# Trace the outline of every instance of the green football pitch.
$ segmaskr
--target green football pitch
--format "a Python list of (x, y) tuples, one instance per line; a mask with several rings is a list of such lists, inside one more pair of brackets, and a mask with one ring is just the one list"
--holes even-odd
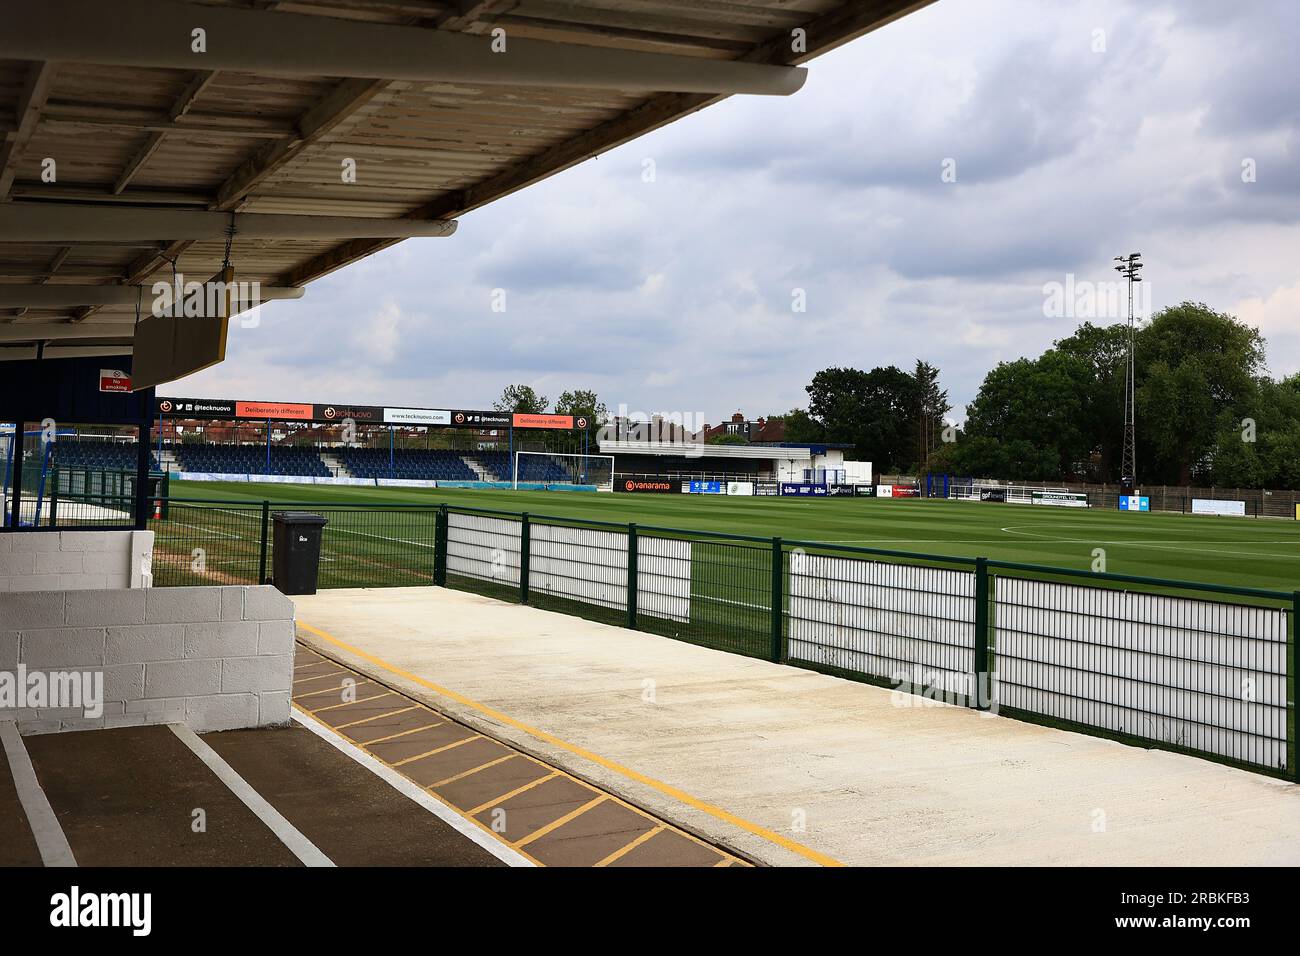
[(177, 480), (171, 484), (172, 498), (255, 503), (268, 499), (274, 505), (449, 504), (506, 511), (698, 531), (711, 531), (963, 557), (983, 556), (994, 559), (1091, 571), (1100, 556), (1109, 572), (1178, 580), (1292, 591), (1300, 589), (1300, 522), (1274, 519), (1193, 516), (934, 500), (881, 500), (862, 498), (803, 500), (781, 498), (602, 494), (567, 492), (445, 489), (391, 489), (279, 484), (188, 482)]

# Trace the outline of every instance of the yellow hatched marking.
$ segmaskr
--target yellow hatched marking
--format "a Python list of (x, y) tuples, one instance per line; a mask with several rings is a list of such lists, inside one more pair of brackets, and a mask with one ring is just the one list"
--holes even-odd
[(413, 710), (418, 708), (412, 706), (403, 708), (383, 714), (377, 715), (352, 722), (336, 726), (335, 730), (341, 730), (384, 718), (393, 716)]
[(331, 687), (316, 691), (312, 691), (294, 696), (295, 703), (306, 701), (318, 696), (329, 695), (338, 695), (350, 689), (355, 691), (357, 687), (359, 687), (365, 684), (370, 684), (376, 687), (384, 687), (386, 691), (388, 688), (377, 682), (364, 679), (358, 682), (350, 688), (342, 684), (336, 687)]
[(513, 844), (517, 847), (523, 847), (568, 823), (602, 803), (609, 798), (607, 794), (599, 794), (596, 798), (531, 833)]
[(468, 737), (423, 753), (392, 763), (391, 766), (398, 767), (426, 757), (447, 751), (478, 739), (486, 739), (481, 735), (475, 734)]
[(561, 776), (560, 772), (554, 771), (536, 780), (521, 786), (507, 793), (486, 802), (466, 812), (468, 816), (472, 817), (488, 809), (498, 805), (541, 784)]
[(369, 741), (361, 746), (368, 748), (372, 745), (393, 740), (405, 736), (413, 734), (442, 725), (442, 721), (431, 724), (404, 731)]
[(446, 785), (464, 779), (481, 771), (515, 758), (517, 754), (509, 753), (504, 756), (500, 757), (476, 767), (454, 775), (429, 785), (426, 790)]
[(302, 678), (297, 678), (292, 682), (296, 685), (302, 683), (312, 682), (330, 677), (348, 673), (346, 670), (338, 670), (325, 674)]
[(594, 867), (604, 867), (617, 860), (666, 829), (662, 823), (653, 829), (639, 836), (620, 849), (615, 851), (596, 863)]
[(309, 710), (308, 712), (314, 715), (342, 707), (347, 707), (379, 699), (393, 693), (392, 691), (387, 691), (368, 697), (359, 699), (352, 701)]

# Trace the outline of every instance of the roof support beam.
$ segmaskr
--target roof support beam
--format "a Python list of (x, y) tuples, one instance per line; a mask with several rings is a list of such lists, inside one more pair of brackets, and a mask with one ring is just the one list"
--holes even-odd
[[(410, 80), (615, 90), (782, 95), (796, 93), (806, 78), (805, 70), (777, 65), (635, 51), (507, 37), (505, 53), (495, 50), (491, 38), (413, 26), (367, 23), (311, 15), (144, 0), (45, 0), (20, 5), (6, 14), (6, 29), (0, 33), (0, 57), (186, 69), (227, 70), (278, 75)], [(207, 52), (197, 53), (191, 49), (192, 30), (205, 30)]]
[[(17, 163), (34, 132), (49, 94), (53, 73), (53, 66), (46, 62), (32, 63), (22, 90), (19, 96), (17, 128), (5, 134), (4, 139), (0, 143), (0, 202), (6, 202), (16, 174)], [(24, 60), (30, 57), (17, 57)]]
[(224, 240), (233, 222), (237, 239), (328, 239), (446, 237), (456, 230), (455, 221), (407, 219), (390, 220), (373, 218), (233, 213), (186, 209), (130, 207), (106, 204), (37, 202), (0, 203), (0, 241), (53, 242), (155, 242), (160, 236), (189, 241)]
[(266, 144), (241, 165), (219, 188), (214, 208), (225, 210), (237, 205), (247, 193), (297, 157), (303, 149), (318, 141), (354, 115), (357, 111), (394, 85), (376, 80), (345, 80), (299, 118), (296, 137)]
[(9, 323), (0, 325), (0, 342), (15, 342), (97, 338), (134, 340), (134, 322), (101, 322), (76, 324), (64, 322), (29, 322), (25, 323)]
[[(69, 285), (65, 284), (17, 285), (0, 284), (0, 308), (60, 309), (81, 306), (135, 306), (140, 300), (147, 304), (153, 300), (153, 293), (146, 287), (118, 285)], [(305, 290), (301, 287), (259, 287), (257, 291), (261, 301), (297, 299), (302, 297)]]
[[(45, 359), (87, 357), (101, 357), (131, 355), (133, 351), (131, 345), (91, 345), (89, 346), (48, 346), (41, 353)], [(18, 346), (14, 347), (0, 347), (0, 362), (9, 361), (29, 360), (37, 358), (38, 352), (37, 346)]]
[[(155, 131), (148, 136), (143, 146), (128, 163), (112, 189), (113, 195), (119, 195), (162, 144), (166, 134), (164, 131)], [(173, 123), (188, 112), (197, 96), (210, 84), (216, 74), (211, 71), (200, 71), (194, 76), (168, 112), (168, 120)]]

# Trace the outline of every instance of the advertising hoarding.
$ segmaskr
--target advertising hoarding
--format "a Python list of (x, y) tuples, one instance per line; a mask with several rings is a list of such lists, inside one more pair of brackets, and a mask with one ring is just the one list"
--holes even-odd
[(665, 494), (682, 492), (682, 484), (678, 481), (666, 479), (637, 479), (629, 478), (616, 480), (613, 485), (615, 491), (629, 493), (650, 493)]
[(721, 481), (714, 481), (692, 480), (689, 483), (689, 493), (696, 494), (725, 494), (725, 490)]
[(383, 412), (383, 423), (423, 426), (446, 426), (451, 424), (451, 410), (384, 407)]
[(992, 502), (1005, 503), (1007, 500), (1007, 492), (1005, 488), (984, 488), (980, 490), (980, 502)]
[(1032, 496), (1032, 504), (1039, 505), (1065, 507), (1088, 507), (1087, 495), (1083, 493), (1053, 492), (1033, 491)]
[(827, 496), (828, 492), (826, 485), (787, 482), (781, 482), (780, 487), (780, 496)]
[(513, 425), (517, 428), (544, 429), (553, 429), (568, 430), (574, 428), (574, 416), (545, 414), (529, 414), (515, 413), (513, 417)]
[(1239, 516), (1246, 516), (1246, 502), (1234, 500), (1202, 499), (1193, 498), (1191, 510), (1193, 514)]
[(1124, 511), (1136, 511), (1149, 512), (1150, 508), (1150, 499), (1146, 496), (1131, 495), (1127, 496), (1121, 495), (1118, 500), (1119, 510)]

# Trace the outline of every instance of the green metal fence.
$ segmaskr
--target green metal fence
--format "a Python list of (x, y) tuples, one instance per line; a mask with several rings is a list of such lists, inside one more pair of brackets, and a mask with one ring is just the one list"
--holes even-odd
[[(438, 584), (633, 628), (729, 652), (818, 670), (1010, 716), (1195, 755), (1296, 780), (1295, 629), (1300, 594), (1089, 572), (989, 560), (567, 518), (445, 505), (276, 504), (276, 510), (311, 510), (324, 516), (319, 586), (328, 588)], [(155, 521), (154, 584), (266, 582), (274, 550), (270, 503), (169, 500), (165, 519)]]

